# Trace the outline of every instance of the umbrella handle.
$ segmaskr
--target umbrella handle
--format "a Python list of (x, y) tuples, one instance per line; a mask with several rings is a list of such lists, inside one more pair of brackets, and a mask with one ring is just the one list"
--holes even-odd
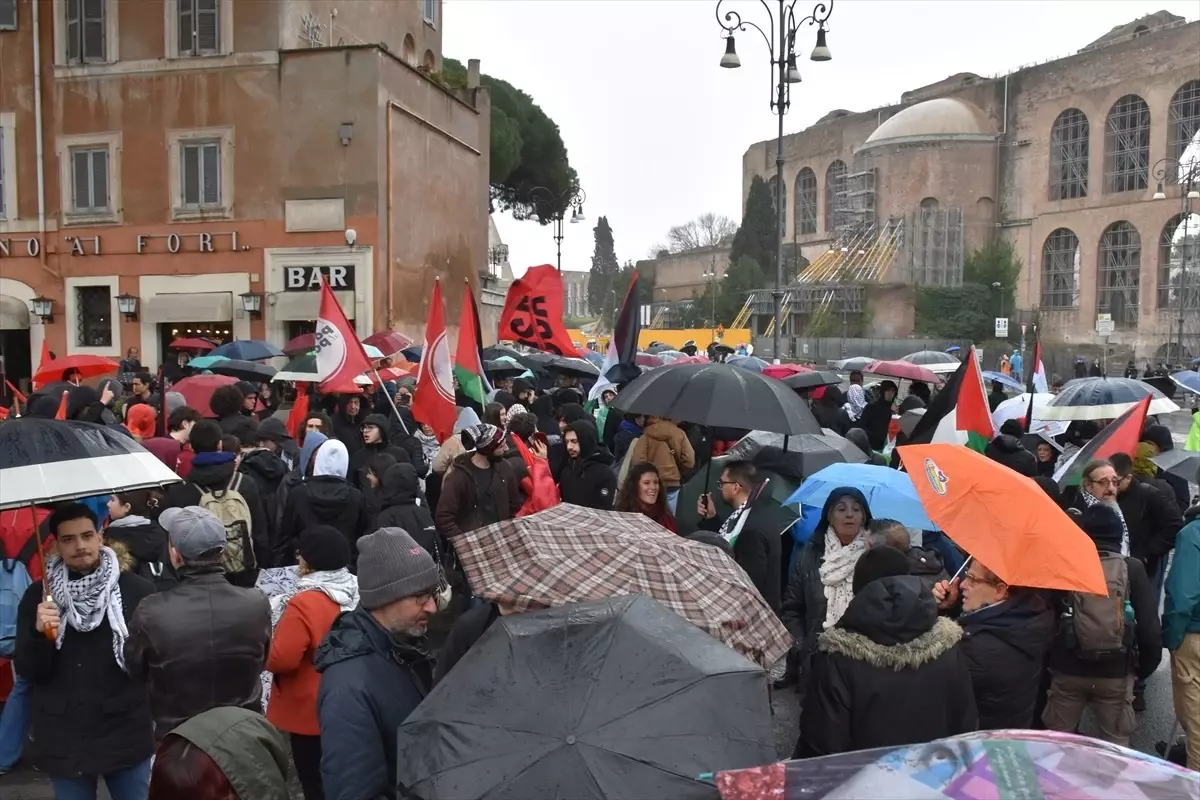
[(383, 381), (376, 366), (373, 371), (380, 388), (386, 396), (391, 407), (405, 435), (408, 436), (412, 434), (400, 415), (392, 395), (384, 389)]
[(968, 555), (960, 567), (948, 582), (953, 583), (960, 578), (972, 561), (973, 560), (973, 556)]

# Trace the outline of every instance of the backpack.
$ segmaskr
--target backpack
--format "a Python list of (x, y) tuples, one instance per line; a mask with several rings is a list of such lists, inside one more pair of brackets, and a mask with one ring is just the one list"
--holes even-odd
[(208, 511), (223, 523), (226, 533), (226, 546), (222, 556), (222, 562), (226, 573), (240, 573), (255, 569), (256, 561), (251, 537), (252, 519), (248, 503), (240, 492), (243, 475), (235, 472), (226, 488), (220, 491), (206, 491), (202, 489), (198, 505)]
[(1120, 554), (1100, 552), (1100, 560), (1108, 589), (1107, 596), (1077, 592), (1070, 593), (1065, 601), (1067, 607), (1064, 613), (1064, 628), (1068, 648), (1081, 660), (1094, 662), (1105, 661), (1128, 655), (1132, 650), (1134, 626), (1127, 610), (1130, 586), (1127, 561)]
[(37, 546), (36, 536), (32, 535), (14, 558), (0, 558), (0, 657), (11, 659), (15, 654), (18, 625), (17, 621), (18, 607), (26, 591), (33, 582), (26, 566), (36, 552)]

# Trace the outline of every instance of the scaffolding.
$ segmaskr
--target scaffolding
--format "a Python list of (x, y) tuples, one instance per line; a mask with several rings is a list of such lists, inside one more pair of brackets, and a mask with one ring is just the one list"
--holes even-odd
[(1149, 153), (1151, 121), (1149, 108), (1145, 101), (1136, 95), (1126, 95), (1114, 103), (1106, 118), (1105, 155), (1105, 190), (1110, 193), (1145, 190), (1148, 186), (1149, 176)]
[(1109, 226), (1101, 237), (1097, 275), (1097, 312), (1111, 314), (1111, 319), (1118, 329), (1136, 329), (1138, 322), (1140, 297), (1141, 247), (1140, 236), (1136, 228), (1127, 221), (1119, 221)]
[(1053, 201), (1086, 197), (1088, 192), (1089, 139), (1090, 131), (1087, 116), (1073, 107), (1062, 112), (1055, 121), (1051, 130), (1049, 199)]
[(886, 228), (894, 231), (900, 241), (899, 278), (912, 285), (953, 287), (961, 285), (965, 255), (964, 240), (964, 215), (960, 208), (941, 209), (936, 207), (925, 207), (900, 217), (891, 217)]

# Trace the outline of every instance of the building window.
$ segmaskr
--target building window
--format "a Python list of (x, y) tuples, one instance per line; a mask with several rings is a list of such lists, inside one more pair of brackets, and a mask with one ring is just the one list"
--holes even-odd
[(1109, 111), (1106, 121), (1105, 152), (1105, 191), (1109, 193), (1146, 190), (1148, 183), (1149, 151), (1151, 122), (1149, 108), (1143, 99), (1135, 95), (1126, 95), (1117, 101)]
[(177, 0), (177, 46), (179, 56), (196, 56), (217, 54), (221, 52), (220, 31), (220, 0)]
[(411, 34), (406, 34), (404, 38), (402, 48), (402, 55), (404, 62), (413, 67), (417, 66), (416, 46), (414, 38)]
[(436, 27), (437, 23), (438, 0), (422, 0), (422, 15), (425, 23)]
[(1064, 111), (1058, 116), (1052, 126), (1050, 152), (1049, 199), (1053, 201), (1086, 197), (1088, 186), (1089, 148), (1089, 124), (1086, 115), (1078, 109), (1071, 108)]
[(107, 147), (76, 147), (69, 150), (71, 166), (72, 212), (78, 214), (106, 214), (110, 212), (109, 169), (109, 151)]
[(1051, 233), (1044, 242), (1043, 251), (1041, 305), (1042, 309), (1076, 309), (1080, 303), (1078, 294), (1081, 252), (1077, 236), (1070, 229), (1060, 228)]
[(76, 286), (76, 306), (77, 312), (76, 345), (82, 347), (112, 347), (112, 300), (110, 287), (106, 285)]
[(1160, 239), (1158, 289), (1158, 308), (1179, 311), (1181, 295), (1186, 309), (1200, 309), (1200, 213), (1176, 214), (1164, 227)]
[(16, 0), (0, 0), (0, 30), (17, 30), (17, 15)]
[(797, 236), (802, 235), (813, 234), (817, 233), (817, 181), (814, 172), (809, 168), (805, 167), (798, 173), (795, 184), (795, 205), (796, 209), (795, 232)]
[(844, 191), (845, 176), (847, 171), (845, 163), (840, 160), (836, 160), (829, 165), (826, 174), (825, 207), (825, 232), (830, 233), (836, 232), (840, 223), (839, 208), (841, 204), (840, 199)]
[(108, 61), (107, 46), (107, 0), (66, 0), (66, 60), (68, 64), (102, 63)]
[(190, 210), (221, 206), (221, 147), (219, 141), (191, 141), (180, 144), (180, 208)]
[(778, 190), (779, 184), (776, 176), (772, 176), (768, 182), (768, 186), (771, 196), (774, 208), (776, 203), (781, 203), (782, 209), (782, 214), (775, 219), (783, 219), (782, 227), (783, 229), (779, 234), (786, 239), (787, 229), (787, 197), (786, 188), (781, 194)]
[(1101, 237), (1098, 258), (1097, 285), (1097, 313), (1110, 313), (1116, 328), (1135, 329), (1138, 323), (1141, 258), (1140, 236), (1136, 228), (1128, 221), (1118, 221), (1107, 228)]
[(1181, 175), (1185, 176), (1192, 165), (1200, 164), (1200, 80), (1193, 80), (1180, 87), (1173, 96), (1169, 105), (1168, 124), (1168, 155), (1180, 163), (1180, 168), (1167, 170), (1167, 178), (1170, 183), (1179, 183)]

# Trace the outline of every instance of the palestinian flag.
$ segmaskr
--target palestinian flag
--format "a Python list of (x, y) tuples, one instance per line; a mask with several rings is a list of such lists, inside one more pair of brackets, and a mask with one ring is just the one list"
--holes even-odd
[(469, 283), (464, 281), (464, 296), (456, 356), (453, 374), (458, 383), (459, 390), (474, 408), (477, 414), (482, 414), (483, 408), (487, 401), (487, 395), (492, 389), (483, 370), (481, 335), (479, 317), (474, 296)]
[(975, 349), (971, 347), (959, 367), (932, 401), (908, 440), (908, 444), (949, 443), (961, 444), (982, 453), (995, 435), (982, 377)]
[(1148, 393), (1145, 397), (1104, 428), (1055, 472), (1054, 477), (1060, 488), (1079, 485), (1083, 469), (1090, 461), (1107, 458), (1115, 453), (1124, 453), (1134, 457), (1142, 433), (1152, 396)]
[(606, 356), (600, 369), (600, 376), (589, 394), (589, 403), (596, 402), (604, 390), (613, 390), (639, 376), (641, 371), (636, 362), (641, 326), (640, 310), (638, 302), (638, 273), (635, 271), (631, 279), (618, 317)]
[(1030, 393), (1045, 393), (1049, 391), (1049, 387), (1043, 362), (1040, 338), (1035, 338), (1035, 347), (1029, 367), (1029, 377), (1026, 391)]

